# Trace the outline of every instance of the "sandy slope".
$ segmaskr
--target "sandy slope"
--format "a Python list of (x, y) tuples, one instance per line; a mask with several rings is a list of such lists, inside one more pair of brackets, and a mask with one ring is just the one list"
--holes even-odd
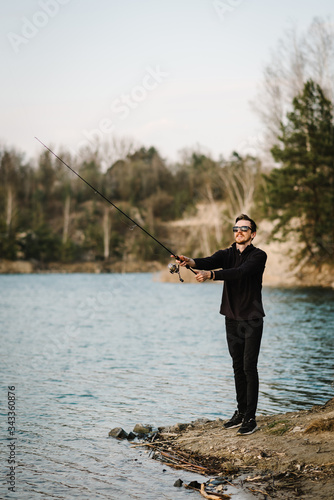
[[(326, 264), (320, 268), (316, 268), (308, 265), (301, 261), (296, 264), (292, 254), (299, 245), (293, 235), (285, 242), (269, 241), (269, 237), (273, 226), (273, 222), (262, 220), (259, 225), (256, 237), (253, 244), (266, 252), (268, 257), (265, 271), (263, 279), (263, 284), (267, 286), (281, 286), (285, 287), (302, 286), (317, 286), (330, 287), (334, 288), (334, 267)], [(173, 227), (175, 231), (179, 231), (184, 235), (195, 234), (198, 240), (198, 249), (207, 256), (213, 253), (216, 249), (209, 245), (208, 231), (217, 233), (217, 227), (222, 222), (219, 218), (220, 211), (215, 206), (204, 204), (199, 204), (197, 215), (180, 220), (168, 223), (169, 227)], [(163, 281), (174, 281), (178, 279), (175, 275), (171, 276), (166, 268), (161, 272), (160, 279)], [(196, 282), (193, 274), (186, 270), (182, 270), (182, 277), (185, 282)], [(178, 251), (186, 253), (186, 249), (179, 248)], [(231, 236), (231, 244), (233, 241), (233, 236)], [(196, 257), (196, 255), (188, 255), (192, 257)], [(186, 242), (182, 244), (186, 247)], [(173, 245), (177, 247), (177, 243)]]

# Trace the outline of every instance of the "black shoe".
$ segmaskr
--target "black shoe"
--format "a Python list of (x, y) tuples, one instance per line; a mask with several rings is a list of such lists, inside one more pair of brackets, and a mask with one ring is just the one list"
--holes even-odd
[(244, 416), (244, 414), (240, 413), (237, 409), (234, 414), (230, 420), (225, 423), (224, 424), (224, 428), (227, 429), (234, 428), (242, 424)]
[(258, 429), (257, 424), (255, 419), (251, 418), (246, 421), (243, 421), (242, 425), (238, 431), (237, 434), (240, 435), (248, 435), (253, 433)]

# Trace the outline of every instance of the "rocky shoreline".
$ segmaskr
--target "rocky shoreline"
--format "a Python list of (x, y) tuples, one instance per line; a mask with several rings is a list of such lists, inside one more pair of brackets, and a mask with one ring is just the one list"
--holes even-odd
[[(334, 484), (334, 398), (323, 405), (317, 405), (308, 410), (267, 416), (258, 416), (257, 421), (259, 430), (249, 436), (238, 436), (235, 429), (226, 430), (221, 419), (213, 421), (202, 419), (186, 424), (177, 424), (171, 427), (161, 427), (155, 430), (148, 426), (137, 425), (131, 434), (130, 439), (140, 439), (132, 446), (145, 446), (151, 451), (153, 458), (160, 460), (172, 467), (185, 471), (203, 474), (203, 483), (195, 484), (186, 484), (181, 477), (178, 486), (196, 489), (206, 498), (233, 498), (240, 491), (249, 494), (249, 498), (290, 500), (296, 498), (307, 500), (314, 499), (329, 500), (333, 498)], [(109, 435), (119, 439), (129, 439), (128, 434), (118, 435), (119, 427), (117, 432), (110, 431)], [(204, 477), (215, 476), (209, 480)]]

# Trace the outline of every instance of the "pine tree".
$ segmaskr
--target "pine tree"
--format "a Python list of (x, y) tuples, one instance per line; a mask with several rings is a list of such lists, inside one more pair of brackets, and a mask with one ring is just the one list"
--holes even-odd
[(278, 137), (280, 144), (274, 146), (271, 151), (275, 161), (281, 163), (280, 168), (273, 169), (267, 178), (268, 182), (268, 196), (272, 219), (277, 221), (275, 231), (281, 230), (283, 238), (292, 231), (297, 231), (303, 249), (297, 257), (306, 256), (315, 264), (325, 261), (333, 260), (334, 226), (334, 140), (333, 105), (325, 96), (320, 86), (309, 79), (305, 84), (302, 92), (293, 99), (293, 111), (288, 113), (286, 122), (281, 125), (281, 135)]

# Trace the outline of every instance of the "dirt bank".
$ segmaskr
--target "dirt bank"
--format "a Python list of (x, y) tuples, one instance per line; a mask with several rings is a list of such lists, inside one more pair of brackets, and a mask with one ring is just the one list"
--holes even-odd
[(63, 263), (57, 262), (45, 263), (34, 261), (11, 261), (3, 259), (0, 259), (0, 274), (18, 274), (41, 273), (93, 273), (97, 274), (102, 273), (149, 272), (159, 272), (167, 266), (155, 261), (151, 262), (142, 262), (137, 260), (111, 261), (107, 262), (101, 261), (91, 262)]
[(238, 436), (235, 429), (225, 430), (221, 420), (203, 422), (197, 421), (190, 424), (177, 424), (176, 426), (160, 428), (159, 432), (151, 446), (155, 448), (156, 457), (168, 462), (165, 455), (174, 457), (172, 466), (177, 466), (178, 459), (182, 469), (182, 462), (193, 463), (203, 467), (209, 473), (226, 477), (232, 482), (242, 475), (242, 488), (246, 489), (259, 498), (286, 499), (333, 499), (334, 485), (334, 398), (321, 406), (315, 406), (309, 410), (288, 413), (271, 416), (259, 416), (257, 419), (259, 430), (248, 436)]

